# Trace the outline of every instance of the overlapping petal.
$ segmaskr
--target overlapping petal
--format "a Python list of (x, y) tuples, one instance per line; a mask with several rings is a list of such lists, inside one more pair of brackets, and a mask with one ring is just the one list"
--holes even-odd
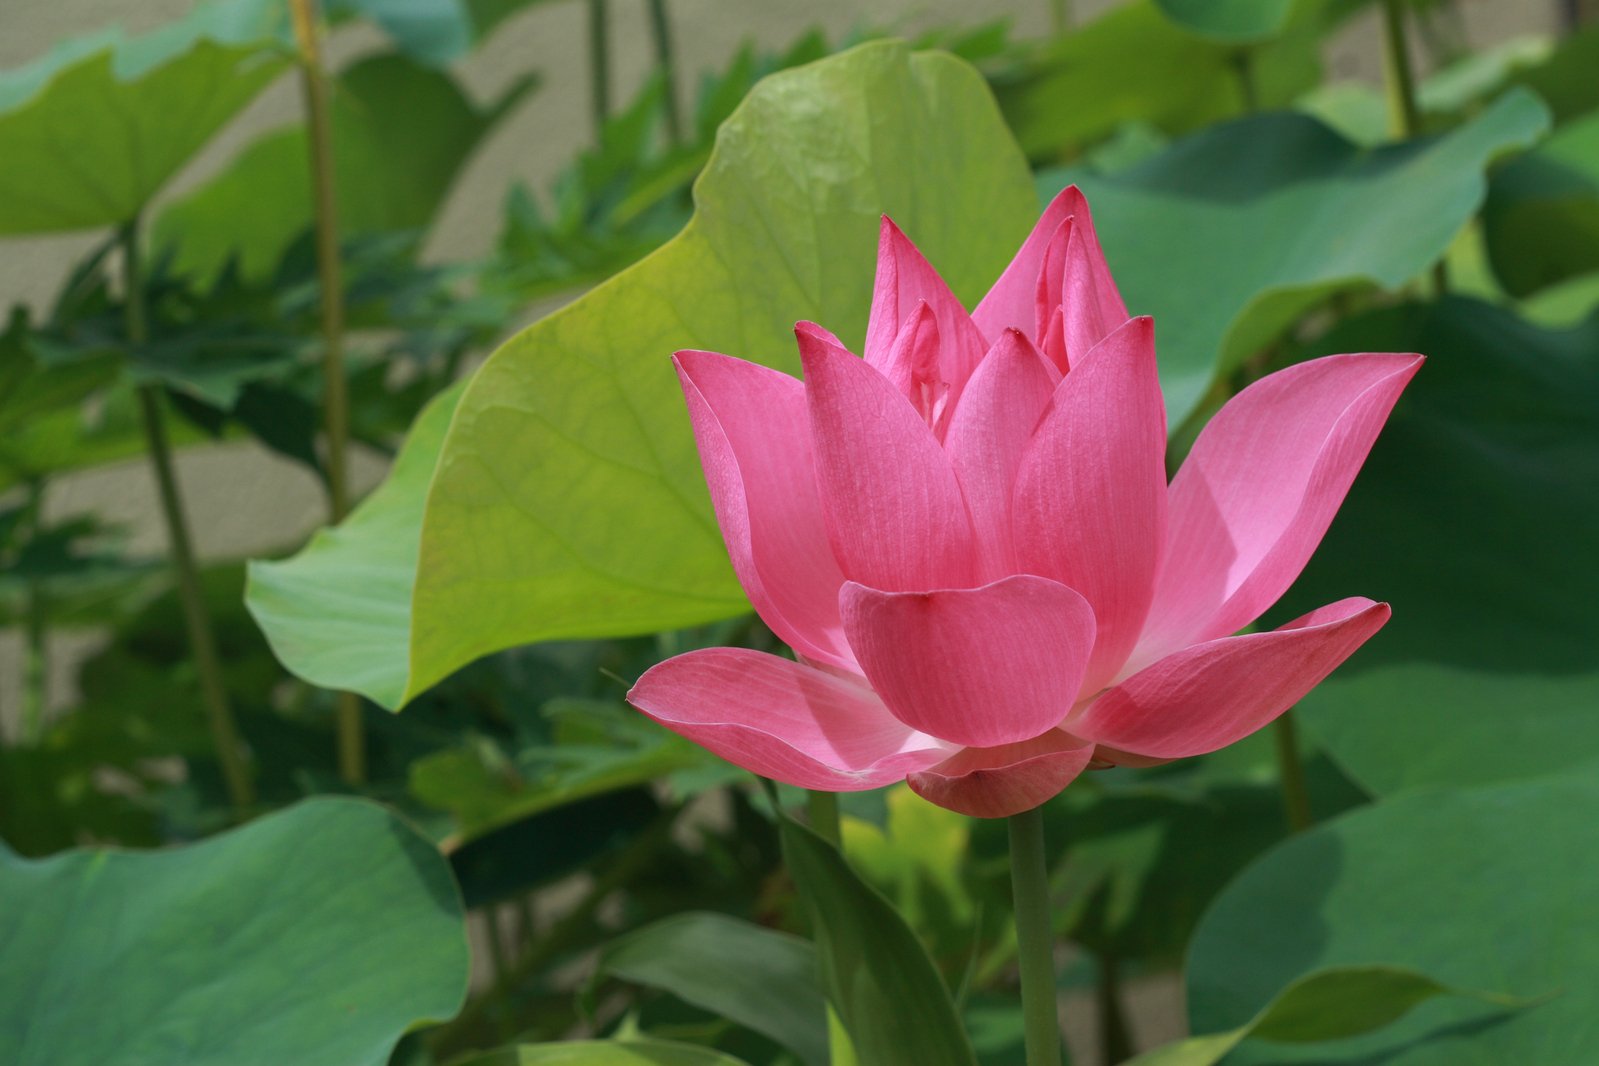
[[(1051, 308), (1062, 306), (1075, 321), (1067, 336), (1077, 338), (1072, 360), (1078, 359), (1129, 317), (1100, 246), (1086, 200), (1075, 185), (1062, 190), (1048, 206), (1024, 244), (972, 314), (972, 319), (987, 338), (996, 338), (1006, 327), (1028, 331), (1036, 342), (1044, 345), (1048, 323), (1039, 316), (1040, 287), (1053, 244), (1060, 267), (1046, 288), (1044, 301)], [(1075, 241), (1076, 250), (1067, 249)]]
[(972, 378), (951, 420), (945, 444), (967, 502), (978, 541), (983, 577), (989, 580), (1017, 572), (1012, 536), (1011, 491), (1023, 453), (1059, 379), (1032, 344), (1018, 330), (1008, 329), (1002, 333)]
[(797, 331), (803, 365), (819, 493), (831, 543), (846, 577), (889, 592), (973, 585), (977, 567), (975, 540), (967, 508), (949, 458), (910, 402), (871, 366), (802, 325)]
[(1086, 681), (1090, 691), (1110, 681), (1135, 646), (1149, 607), (1166, 525), (1165, 414), (1156, 371), (1152, 321), (1141, 318), (1130, 320), (1087, 355), (1063, 378), (1021, 460), (1012, 494), (1016, 559), (1022, 571), (1051, 578), (1079, 591), (1093, 607), (1099, 634)]
[(1054, 729), (1037, 738), (998, 747), (964, 749), (932, 768), (911, 774), (907, 780), (912, 790), (934, 804), (974, 817), (991, 818), (1007, 817), (1031, 809), (1054, 797), (1086, 768), (1094, 753), (1094, 746)]
[(736, 574), (759, 615), (786, 644), (813, 660), (848, 668), (853, 666), (838, 611), (838, 590), (845, 579), (831, 550), (815, 480), (809, 420), (802, 383), (777, 371), (715, 353), (683, 350), (675, 358), (714, 508)]
[(925, 302), (933, 313), (940, 342), (940, 371), (954, 401), (981, 359), (988, 345), (967, 311), (934, 268), (898, 227), (885, 216), (881, 222), (877, 269), (864, 352), (865, 361), (889, 376), (888, 363), (895, 339), (918, 304)]
[(1068, 587), (1041, 577), (1018, 574), (978, 588), (892, 593), (848, 581), (839, 595), (846, 633), (868, 681), (894, 715), (912, 728), (958, 744), (989, 748), (1038, 736), (1059, 723), (1074, 703), (1094, 639), (1095, 619), (1085, 599)]
[(955, 748), (911, 729), (896, 719), (866, 685), (810, 666), (748, 649), (712, 648), (690, 652), (660, 663), (642, 675), (628, 694), (629, 702), (648, 716), (733, 763), (766, 777), (802, 787), (836, 791), (864, 790), (889, 784), (946, 759)]
[(1330, 524), (1399, 395), (1424, 360), (1415, 354), (1336, 355), (1299, 364), (1262, 378), (1238, 394), (1205, 427), (1170, 488), (1169, 543), (1148, 624), (1135, 661), (1147, 663), (1173, 649), (1235, 632), (1255, 619), (1282, 595), (1301, 571)]
[(1075, 735), (1140, 757), (1172, 759), (1204, 754), (1226, 746), (1262, 728), (1307, 693), (1384, 625), (1390, 614), (1389, 605), (1356, 596), (1323, 607), (1276, 630), (1207, 641), (1173, 653), (1129, 677), (1071, 716), (1065, 726)]

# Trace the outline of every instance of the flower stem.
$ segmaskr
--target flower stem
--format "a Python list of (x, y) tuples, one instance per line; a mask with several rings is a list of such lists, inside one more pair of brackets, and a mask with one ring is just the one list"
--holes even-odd
[(591, 105), (595, 139), (598, 144), (610, 111), (610, 46), (608, 20), (607, 0), (587, 0), (590, 61)]
[[(24, 704), (20, 726), (20, 740), (25, 745), (35, 745), (41, 740), (48, 707), (48, 608), (43, 581), (36, 576), (26, 579)], [(43, 529), (43, 480), (36, 477), (27, 482), (27, 498), (24, 510), (28, 538), (37, 538)]]
[(807, 819), (811, 829), (837, 848), (841, 848), (841, 833), (838, 797), (836, 793), (816, 790), (810, 790), (807, 794)]
[[(321, 325), (323, 340), (323, 411), (327, 442), (326, 467), (331, 525), (340, 524), (349, 513), (348, 464), (349, 410), (343, 352), (345, 330), (342, 267), (340, 259), (328, 80), (321, 55), (321, 30), (312, 0), (290, 0), (300, 65), (309, 142), (317, 266), (321, 292)], [(351, 692), (338, 692), (336, 706), (338, 762), (341, 776), (348, 784), (360, 784), (366, 777), (366, 756), (359, 695)]]
[[(1421, 134), (1421, 116), (1409, 48), (1403, 0), (1383, 0), (1385, 79), (1391, 126), (1397, 134), (1410, 138)], [(1434, 286), (1439, 295), (1446, 293), (1448, 286), (1447, 264), (1441, 258), (1433, 267)]]
[(1098, 975), (1096, 985), (1096, 999), (1098, 1011), (1102, 1061), (1108, 1066), (1114, 1066), (1133, 1056), (1134, 1050), (1130, 1028), (1122, 1000), (1119, 964), (1114, 954), (1106, 952), (1096, 957)]
[(1044, 825), (1041, 809), (1037, 808), (1008, 818), (1010, 858), (1025, 1035), (1026, 1066), (1061, 1066), (1061, 1033), (1058, 1019), (1047, 867), (1044, 843)]
[[(254, 804), (254, 789), (242, 755), (239, 736), (227, 691), (179, 490), (157, 385), (145, 384), (137, 388), (144, 431), (157, 485), (191, 650), (199, 679), (213, 743), (232, 805), (240, 812)], [(147, 342), (142, 269), (139, 246), (139, 223), (136, 217), (122, 229), (122, 249), (126, 340), (136, 349)]]
[(1273, 727), (1280, 782), (1288, 825), (1294, 834), (1311, 828), (1314, 822), (1305, 773), (1297, 742), (1297, 731), (1293, 709), (1288, 709), (1275, 720)]
[(1072, 28), (1075, 23), (1072, 0), (1051, 0), (1051, 9), (1053, 29), (1056, 35), (1062, 35)]
[(678, 99), (677, 84), (678, 76), (675, 52), (665, 0), (647, 0), (654, 48), (664, 82), (665, 114), (668, 135), (672, 145), (681, 145), (684, 139), (683, 121)]

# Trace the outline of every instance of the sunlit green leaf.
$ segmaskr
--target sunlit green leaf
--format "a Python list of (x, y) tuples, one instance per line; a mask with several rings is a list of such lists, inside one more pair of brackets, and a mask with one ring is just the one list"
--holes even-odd
[(747, 1066), (743, 1062), (713, 1049), (678, 1043), (650, 1040), (584, 1041), (514, 1047), (455, 1061), (452, 1066)]
[(20, 860), (0, 847), (0, 955), (0, 1030), (9, 1042), (7, 1061), (21, 1066), (65, 1064), (227, 1063), (231, 1066), (337, 1066), (382, 1062), (410, 1025), (452, 1016), (465, 996), (469, 958), (460, 903), (443, 858), (412, 829), (381, 807), (362, 801), (323, 798), (306, 802), (199, 844), (153, 852), (76, 851), (37, 861)]
[[(412, 591), (416, 522), (431, 442), (413, 444), (407, 477), (384, 493), (375, 551), (352, 532), (369, 521), (358, 516), (336, 534), (362, 569), (322, 564), (306, 595), (274, 595), (265, 575), (251, 601), (287, 666), (322, 683), (363, 691), (391, 708), (482, 653), (535, 640), (651, 631), (731, 616), (747, 609), (710, 510), (670, 355), (682, 347), (712, 348), (797, 371), (791, 332), (796, 319), (819, 320), (856, 344), (865, 332), (879, 214), (891, 213), (968, 301), (974, 301), (1000, 271), (1036, 215), (1025, 167), (977, 71), (951, 57), (883, 41), (764, 80), (722, 129), (715, 154), (696, 188), (697, 216), (680, 236), (644, 261), (512, 339), (475, 375), (455, 417), (432, 484)], [(357, 642), (333, 648), (341, 626)]]
[[(1303, 1045), (1249, 1041), (1227, 1063), (1416, 1066), (1457, 1066), (1466, 1062), (1585, 1066), (1599, 1037), (1599, 1022), (1590, 1006), (1599, 994), (1599, 930), (1592, 921), (1592, 885), (1599, 876), (1599, 854), (1591, 846), (1592, 828), (1599, 816), (1599, 783), (1590, 775), (1472, 790), (1419, 791), (1357, 811), (1291, 839), (1243, 873), (1210, 911), (1191, 945), (1187, 974), (1190, 1023), (1197, 1032), (1215, 1032), (1246, 1024), (1290, 982), (1325, 967), (1387, 965), (1411, 968), (1453, 988), (1495, 993), (1486, 1001), (1456, 996), (1432, 998), (1381, 1031), (1331, 1044)], [(1301, 1013), (1301, 1032), (1334, 1035), (1321, 1026), (1332, 1014)], [(1361, 1013), (1380, 1019), (1384, 1004), (1368, 1002)]]

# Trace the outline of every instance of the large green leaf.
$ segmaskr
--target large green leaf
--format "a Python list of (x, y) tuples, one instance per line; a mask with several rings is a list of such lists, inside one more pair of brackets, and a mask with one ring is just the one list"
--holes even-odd
[(947, 988), (922, 944), (890, 903), (856, 876), (838, 850), (805, 827), (783, 816), (781, 830), (785, 862), (810, 915), (820, 960), (823, 986), (861, 1061), (876, 1066), (975, 1066), (975, 1055)]
[[(332, 138), (340, 231), (344, 238), (427, 226), (472, 150), (533, 83), (520, 80), (489, 107), (476, 107), (449, 76), (396, 54), (385, 54), (361, 61), (339, 75), (332, 98)], [(267, 278), (288, 246), (311, 225), (313, 216), (305, 128), (299, 125), (269, 133), (243, 150), (228, 168), (162, 212), (155, 227), (154, 244), (176, 250), (176, 267), (211, 275), (235, 256), (246, 279)]]
[(321, 686), (356, 691), (388, 707), (398, 706), (406, 692), (403, 659), (411, 628), (411, 588), (419, 548), (423, 502), (439, 448), (465, 386), (460, 384), (435, 398), (420, 414), (384, 483), (340, 526), (320, 531), (299, 554), (283, 562), (251, 561), (246, 602), (280, 661), (305, 679)]
[(824, 1066), (829, 1061), (825, 1003), (818, 984), (817, 955), (810, 942), (712, 911), (674, 915), (635, 931), (608, 945), (601, 954), (595, 971), (663, 990), (724, 1018), (768, 1036), (795, 1053), (806, 1064)]
[(453, 1066), (747, 1066), (743, 1062), (713, 1049), (692, 1045), (657, 1040), (630, 1040), (626, 1041), (581, 1041), (513, 1047), (456, 1061)]
[[(509, 341), (477, 372), (460, 403), (427, 502), (418, 571), (384, 567), (380, 586), (320, 562), (324, 590), (313, 601), (284, 596), (267, 612), (251, 600), (289, 668), (311, 679), (364, 692), (392, 708), (478, 655), (516, 644), (557, 637), (645, 632), (695, 624), (747, 610), (711, 511), (669, 354), (682, 347), (713, 348), (796, 372), (792, 325), (813, 318), (857, 343), (865, 332), (879, 213), (891, 213), (967, 301), (974, 301), (1002, 268), (1036, 216), (1024, 163), (976, 70), (946, 54), (909, 52), (901, 43), (877, 42), (762, 81), (721, 129), (716, 150), (696, 188), (697, 214), (684, 232), (655, 254)], [(412, 522), (422, 502), (408, 495), (426, 483), (424, 447), (417, 446), (415, 476), (382, 497), (396, 521)], [(384, 633), (357, 653), (335, 646), (340, 629), (376, 638), (378, 617)], [(350, 533), (350, 559), (370, 557)]]
[[(1067, 159), (1129, 122), (1148, 123), (1170, 133), (1183, 133), (1246, 111), (1236, 45), (1201, 38), (1173, 24), (1152, 0), (1137, 0), (1116, 6), (1083, 27), (1052, 42), (1018, 71), (995, 74), (995, 88), (1002, 108), (1026, 154), (1037, 159)], [(1283, 106), (1316, 83), (1319, 69), (1320, 4), (1310, 4), (1308, 15), (1279, 40), (1251, 50), (1251, 77), (1261, 107)], [(1197, 12), (1201, 3), (1188, 0), (1183, 7)]]
[(1510, 294), (1524, 297), (1544, 288), (1599, 269), (1599, 117), (1597, 113), (1561, 127), (1540, 147), (1508, 164), (1494, 175), (1484, 212), (1484, 232), (1495, 275)]
[[(1284, 113), (1253, 117), (1203, 131), (1147, 162), (1111, 176), (1082, 179), (1113, 272), (1132, 312), (1155, 315), (1168, 415), (1175, 425), (1192, 413), (1218, 374), (1227, 374), (1313, 306), (1340, 289), (1370, 285), (1396, 288), (1435, 262), (1483, 201), (1485, 165), (1500, 153), (1531, 142), (1547, 127), (1547, 113), (1532, 95), (1519, 89), (1503, 97), (1478, 118), (1444, 136), (1362, 150), (1308, 116)], [(1057, 191), (1072, 175), (1041, 175), (1043, 192)]]
[(1471, 993), (1454, 990), (1415, 970), (1400, 967), (1367, 965), (1325, 968), (1294, 980), (1245, 1024), (1224, 1032), (1190, 1037), (1134, 1057), (1125, 1066), (1214, 1066), (1242, 1042), (1251, 1038), (1280, 1043), (1318, 1043), (1365, 1034), (1397, 1021), (1421, 1004), (1441, 996), (1462, 996), (1503, 1007), (1524, 1006), (1524, 1001), (1499, 993)]
[(9, 1044), (5, 1061), (20, 1066), (92, 1063), (98, 1066), (252, 1066), (346, 1066), (383, 1063), (399, 1037), (414, 1024), (451, 1017), (465, 997), (469, 964), (462, 909), (447, 866), (432, 846), (393, 814), (366, 801), (324, 798), (302, 803), (200, 844), (154, 852), (75, 851), (36, 861), (20, 860), (0, 847), (0, 957), (0, 1033)]
[(1286, 26), (1294, 0), (1154, 0), (1169, 19), (1192, 32), (1217, 40), (1235, 43), (1251, 42), (1272, 36)]
[(1187, 972), (1190, 1021), (1195, 1031), (1216, 1031), (1244, 1024), (1286, 983), (1317, 968), (1385, 963), (1417, 969), (1448, 985), (1548, 1001), (1507, 1014), (1500, 1005), (1455, 998), (1433, 999), (1380, 1033), (1313, 1048), (1247, 1044), (1230, 1063), (1382, 1064), (1386, 1066), (1456, 1066), (1463, 1063), (1587, 1066), (1599, 1041), (1599, 926), (1593, 921), (1592, 893), (1599, 874), (1599, 852), (1592, 847), (1593, 827), (1599, 819), (1599, 782), (1588, 776), (1470, 790), (1417, 792), (1365, 808), (1288, 841), (1240, 876), (1207, 916), (1191, 946)]
[(1486, 304), (1455, 298), (1441, 304), (1394, 309), (1355, 321), (1317, 344), (1322, 349), (1419, 351), (1431, 357), (1396, 410), (1324, 542), (1273, 618), (1281, 621), (1342, 596), (1364, 594), (1393, 602), (1393, 621), (1358, 654), (1305, 699), (1303, 715), (1341, 765), (1378, 795), (1419, 784), (1467, 784), (1522, 777), (1599, 762), (1599, 625), (1599, 561), (1590, 545), (1599, 523), (1599, 319), (1570, 332), (1543, 331)]
[(113, 31), (67, 42), (29, 65), (0, 75), (0, 234), (40, 233), (115, 225), (130, 221), (223, 124), (255, 96), (284, 66), (285, 56), (269, 36), (273, 6), (264, 0), (217, 0), (197, 6), (185, 19), (143, 36), (125, 40)]

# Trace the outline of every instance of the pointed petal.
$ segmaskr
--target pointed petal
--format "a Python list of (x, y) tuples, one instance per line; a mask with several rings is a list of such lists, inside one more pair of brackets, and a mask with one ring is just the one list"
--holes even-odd
[(900, 591), (970, 585), (976, 568), (974, 538), (965, 503), (948, 456), (912, 406), (880, 373), (844, 350), (800, 328), (797, 332), (803, 364), (819, 491), (833, 549), (845, 575), (878, 588)]
[(1205, 427), (1171, 486), (1169, 544), (1138, 660), (1148, 662), (1175, 648), (1232, 633), (1251, 622), (1274, 603), (1300, 573), (1328, 527), (1400, 393), (1423, 362), (1418, 355), (1365, 354), (1333, 356), (1295, 365), (1259, 380), (1234, 397)]
[(685, 395), (713, 505), (737, 576), (759, 615), (785, 643), (806, 657), (848, 668), (853, 666), (837, 608), (838, 590), (844, 579), (832, 552), (816, 486), (808, 416), (802, 383), (778, 371), (711, 352), (683, 351), (673, 357)]
[(957, 744), (988, 747), (1030, 739), (1059, 724), (1074, 702), (1093, 640), (1094, 620), (1087, 603), (1074, 590), (1040, 577), (1019, 574), (979, 588), (891, 594), (848, 581), (839, 596), (850, 643), (870, 683), (893, 714), (912, 728)]
[(1063, 379), (1022, 458), (1013, 491), (1014, 542), (1020, 570), (1049, 577), (1079, 591), (1094, 608), (1098, 637), (1085, 684), (1091, 692), (1112, 679), (1134, 647), (1147, 612), (1165, 532), (1166, 483), (1164, 470), (1165, 416), (1155, 365), (1153, 327), (1148, 317), (1131, 320), (1085, 356)]
[[(1071, 229), (1081, 249), (1067, 258), (1080, 265), (1068, 271), (1054, 304), (1065, 302), (1068, 315), (1078, 314), (1080, 331), (1086, 336), (1086, 327), (1098, 323), (1103, 329), (1099, 337), (1106, 336), (1129, 317), (1103, 256), (1086, 199), (1074, 185), (1060, 192), (1047, 208), (1019, 252), (972, 314), (973, 320), (986, 336), (995, 337), (1005, 328), (1018, 328), (1028, 332), (1036, 327), (1037, 286), (1044, 268), (1048, 247), (1065, 220), (1072, 219)], [(1072, 350), (1074, 360), (1087, 352), (1097, 340)]]
[(1222, 748), (1260, 729), (1300, 699), (1384, 625), (1391, 613), (1388, 605), (1357, 597), (1336, 602), (1271, 632), (1228, 637), (1197, 644), (1163, 658), (1114, 687), (1072, 717), (1066, 726), (1077, 736), (1142, 757), (1169, 759), (1200, 755)]
[(1095, 748), (1056, 729), (1042, 736), (1019, 743), (988, 748), (966, 748), (933, 768), (909, 775), (907, 781), (912, 790), (929, 802), (972, 817), (1001, 818), (1033, 809), (1057, 795), (1088, 766)]
[(908, 399), (926, 424), (934, 429), (935, 437), (939, 435), (942, 414), (946, 406), (947, 390), (939, 364), (940, 338), (935, 314), (925, 301), (919, 301), (903, 323), (885, 357), (875, 366), (892, 385)]
[(788, 784), (831, 791), (863, 790), (888, 784), (945, 759), (953, 749), (900, 724), (865, 685), (798, 663), (749, 649), (710, 648), (677, 656), (649, 669), (628, 692), (628, 702), (659, 723), (744, 769)]
[(865, 345), (864, 356), (869, 364), (883, 371), (896, 335), (918, 302), (926, 302), (933, 311), (941, 340), (939, 368), (954, 400), (988, 348), (981, 333), (973, 323), (969, 314), (940, 276), (908, 238), (885, 215), (881, 225), (877, 271)]
[(1018, 330), (1008, 329), (1000, 336), (971, 379), (951, 420), (945, 445), (967, 501), (976, 533), (983, 566), (982, 576), (989, 580), (1017, 572), (1012, 540), (1011, 489), (1024, 450), (1055, 388), (1049, 367), (1029, 341)]

